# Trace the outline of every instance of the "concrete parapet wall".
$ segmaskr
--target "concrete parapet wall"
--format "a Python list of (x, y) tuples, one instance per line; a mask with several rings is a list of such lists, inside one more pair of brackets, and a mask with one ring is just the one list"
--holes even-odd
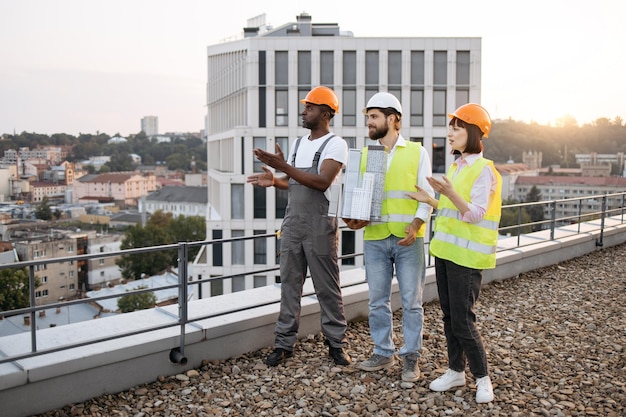
[[(37, 331), (37, 341), (39, 349), (52, 349), (68, 343), (86, 343), (80, 347), (20, 360), (0, 365), (0, 403), (4, 417), (29, 416), (108, 393), (120, 392), (140, 384), (152, 382), (162, 375), (178, 374), (200, 366), (203, 360), (219, 360), (238, 356), (245, 353), (272, 346), (274, 339), (274, 324), (279, 311), (280, 287), (276, 285), (190, 302), (188, 316), (191, 322), (186, 327), (184, 355), (187, 360), (185, 366), (169, 361), (170, 350), (179, 347), (181, 327), (177, 326), (93, 344), (85, 344), (91, 339), (175, 322), (178, 314), (177, 305), (125, 314), (118, 316)], [(512, 278), (522, 273), (549, 265), (553, 265), (597, 250), (626, 242), (626, 225), (615, 222), (614, 226), (609, 225), (600, 236), (597, 226), (592, 224), (559, 229), (553, 240), (543, 232), (524, 236), (522, 243), (513, 237), (502, 240), (496, 269), (483, 272), (484, 283)], [(368, 314), (368, 293), (362, 268), (342, 272), (341, 276), (346, 316), (349, 321), (366, 319)], [(308, 279), (302, 303), (301, 323), (299, 335), (303, 337), (320, 332), (319, 307), (311, 283)], [(30, 351), (31, 334), (26, 333), (0, 338), (0, 354), (15, 355)], [(436, 300), (437, 296), (434, 268), (427, 268), (424, 303)], [(397, 283), (393, 284), (393, 309), (401, 308)], [(269, 304), (240, 311), (243, 307), (256, 305), (261, 301)], [(604, 246), (597, 246), (601, 237)], [(193, 320), (208, 315), (213, 317)]]

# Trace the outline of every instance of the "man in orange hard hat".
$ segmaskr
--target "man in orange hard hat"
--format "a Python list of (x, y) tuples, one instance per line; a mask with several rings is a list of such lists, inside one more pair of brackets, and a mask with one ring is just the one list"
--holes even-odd
[(347, 365), (352, 362), (345, 350), (347, 322), (345, 318), (339, 277), (338, 256), (338, 229), (337, 218), (328, 215), (331, 185), (337, 181), (337, 177), (347, 160), (347, 142), (330, 131), (330, 122), (339, 109), (339, 103), (334, 91), (327, 87), (316, 87), (311, 90), (303, 100), (302, 122), (304, 127), (310, 130), (309, 134), (297, 139), (286, 162), (281, 147), (277, 143), (275, 154), (259, 149), (253, 150), (257, 160), (287, 175), (276, 178), (272, 171), (264, 165), (262, 173), (249, 176), (246, 182), (263, 187), (274, 187), (288, 190), (288, 202), (281, 230), (280, 258), (281, 294), (281, 308), (275, 327), (275, 348), (265, 361), (268, 366), (275, 366), (292, 356), (300, 321), (301, 296), (308, 267), (320, 306), (321, 327), (329, 347), (329, 354), (336, 365)]

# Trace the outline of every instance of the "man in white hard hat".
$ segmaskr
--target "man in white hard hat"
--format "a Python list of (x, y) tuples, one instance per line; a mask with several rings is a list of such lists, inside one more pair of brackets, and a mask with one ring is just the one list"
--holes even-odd
[(399, 285), (403, 310), (402, 324), (404, 345), (397, 351), (403, 362), (402, 381), (413, 382), (419, 379), (420, 373), (418, 364), (422, 343), (423, 312), (422, 297), (425, 277), (424, 238), (426, 224), (432, 212), (432, 207), (409, 198), (406, 194), (415, 191), (416, 185), (434, 197), (434, 192), (426, 178), (432, 175), (430, 158), (424, 147), (417, 143), (408, 141), (400, 135), (402, 110), (399, 100), (390, 93), (380, 92), (372, 96), (363, 112), (367, 117), (367, 125), (370, 139), (375, 140), (389, 150), (384, 188), (385, 194), (382, 206), (382, 222), (371, 222), (367, 220), (343, 219), (350, 229), (364, 228), (364, 260), (369, 291), (369, 326), (374, 345), (373, 356), (358, 365), (364, 371), (375, 371), (394, 366), (396, 350), (393, 340), (393, 313), (391, 309), (391, 288), (394, 272)]

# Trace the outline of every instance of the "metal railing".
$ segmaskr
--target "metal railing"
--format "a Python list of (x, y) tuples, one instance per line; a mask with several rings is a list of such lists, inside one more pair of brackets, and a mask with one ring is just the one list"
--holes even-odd
[[(30, 351), (15, 355), (0, 357), (0, 364), (102, 342), (177, 326), (180, 326), (179, 346), (171, 350), (170, 359), (173, 363), (186, 364), (185, 349), (186, 325), (192, 322), (272, 304), (277, 301), (260, 302), (254, 305), (191, 318), (188, 315), (188, 289), (190, 285), (198, 286), (212, 281), (228, 279), (233, 277), (277, 271), (279, 266), (275, 266), (196, 280), (192, 282), (188, 281), (189, 254), (191, 249), (255, 239), (276, 239), (274, 232), (233, 238), (199, 241), (139, 248), (104, 253), (77, 255), (77, 256), (19, 262), (0, 265), (0, 270), (28, 268), (29, 274), (29, 289), (30, 307), (0, 312), (3, 317), (28, 315), (30, 320)], [(133, 255), (174, 249), (178, 250), (178, 283), (154, 288), (141, 288), (121, 294), (84, 298), (37, 306), (35, 294), (36, 270), (37, 266), (57, 262), (74, 262), (108, 257)], [(178, 288), (178, 316), (171, 322), (81, 342), (62, 345), (39, 350), (37, 340), (37, 312), (41, 310), (65, 307), (78, 304), (97, 302), (102, 300), (174, 288)], [(517, 247), (523, 246), (521, 239), (524, 235), (537, 231), (549, 231), (549, 240), (555, 240), (555, 231), (562, 227), (576, 225), (571, 231), (571, 235), (581, 234), (581, 223), (599, 221), (596, 229), (600, 233), (595, 245), (602, 247), (606, 219), (611, 217), (623, 223), (626, 210), (626, 192), (588, 197), (506, 205), (502, 207), (503, 213), (511, 212), (517, 215), (518, 221), (511, 225), (499, 227), (500, 233), (517, 237)], [(530, 208), (539, 207), (544, 215), (541, 220), (523, 221)], [(360, 257), (363, 253), (341, 254), (340, 259)], [(434, 220), (434, 215), (430, 223), (431, 232)], [(570, 214), (572, 207), (576, 210), (576, 214)], [(428, 266), (432, 264), (429, 255)], [(428, 238), (424, 244), (430, 243)]]

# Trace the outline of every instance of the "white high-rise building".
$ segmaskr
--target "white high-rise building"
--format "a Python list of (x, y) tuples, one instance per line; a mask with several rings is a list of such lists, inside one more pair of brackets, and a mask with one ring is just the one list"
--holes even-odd
[[(422, 142), (430, 155), (435, 175), (444, 173), (453, 160), (447, 145), (447, 115), (466, 102), (480, 102), (481, 84), (481, 38), (356, 37), (335, 23), (314, 23), (310, 15), (303, 13), (296, 20), (274, 28), (267, 28), (263, 14), (250, 20), (241, 38), (208, 47), (207, 102), (206, 130), (208, 153), (208, 201), (212, 211), (207, 214), (207, 239), (227, 239), (255, 234), (273, 233), (280, 229), (287, 201), (287, 191), (256, 187), (246, 183), (246, 176), (261, 171), (262, 164), (254, 158), (253, 148), (261, 148), (273, 151), (278, 143), (286, 157), (296, 138), (309, 132), (302, 127), (300, 101), (314, 86), (323, 85), (333, 88), (339, 98), (340, 108), (332, 123), (333, 131), (347, 140), (349, 147), (359, 149), (374, 142), (368, 139), (362, 110), (370, 97), (378, 91), (387, 91), (398, 97), (404, 109), (402, 133), (407, 140)], [(224, 280), (214, 280), (204, 291), (204, 296), (221, 294), (275, 283), (279, 271), (243, 276), (243, 272), (275, 266), (277, 259), (277, 239), (270, 238), (221, 243), (208, 247), (192, 270), (194, 277), (227, 276)], [(340, 255), (363, 251), (362, 232), (342, 229), (340, 233)], [(341, 260), (341, 268), (347, 268), (362, 265), (362, 258)]]
[(144, 116), (141, 120), (141, 129), (145, 134), (145, 135), (149, 137), (158, 135), (158, 116)]

